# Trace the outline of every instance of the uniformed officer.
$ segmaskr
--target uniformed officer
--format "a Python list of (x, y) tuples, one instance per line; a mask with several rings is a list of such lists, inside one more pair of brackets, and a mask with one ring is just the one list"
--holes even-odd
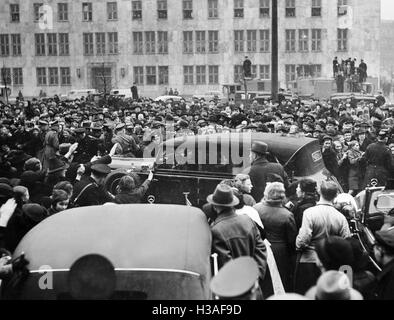
[(378, 186), (385, 186), (386, 182), (390, 175), (393, 169), (391, 164), (392, 160), (392, 156), (390, 151), (387, 145), (388, 139), (387, 132), (381, 130), (378, 135), (378, 141), (369, 145), (363, 157), (363, 158), (367, 163), (367, 167), (364, 182), (363, 189), (370, 184), (372, 179), (378, 179)]
[(112, 202), (114, 199), (108, 192), (104, 190), (104, 182), (107, 176), (111, 171), (110, 166), (103, 164), (94, 164), (91, 168), (91, 173), (90, 177), (77, 183), (74, 187), (73, 195), (71, 200), (76, 207), (82, 207), (89, 206), (102, 205), (108, 202)]
[(259, 285), (259, 272), (257, 263), (252, 257), (241, 257), (230, 261), (222, 267), (216, 276), (211, 280), (210, 287), (213, 294), (221, 300), (260, 300), (262, 297)]
[(78, 143), (78, 147), (75, 153), (74, 158), (74, 162), (82, 164), (90, 162), (93, 156), (97, 155), (98, 149), (98, 144), (96, 140), (94, 140), (87, 135), (86, 132), (85, 128), (78, 128), (75, 130), (76, 138), (76, 139)]

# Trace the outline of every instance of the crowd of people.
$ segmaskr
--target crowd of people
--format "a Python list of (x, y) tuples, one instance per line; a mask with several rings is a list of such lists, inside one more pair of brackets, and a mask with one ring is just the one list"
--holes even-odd
[[(122, 177), (114, 195), (104, 188), (104, 181), (111, 171), (109, 165), (113, 156), (144, 157), (147, 146), (175, 137), (234, 132), (270, 132), (284, 135), (296, 135), (318, 139), (321, 143), (323, 160), (331, 175), (338, 180), (344, 191), (354, 195), (374, 181), (383, 186), (393, 176), (394, 142), (394, 108), (386, 104), (384, 97), (378, 97), (375, 103), (358, 102), (353, 96), (342, 102), (318, 101), (303, 102), (296, 97), (292, 100), (280, 99), (279, 103), (268, 100), (261, 105), (256, 101), (247, 106), (201, 100), (173, 102), (156, 102), (149, 98), (130, 99), (108, 98), (98, 101), (87, 99), (63, 101), (56, 97), (29, 101), (18, 100), (15, 105), (1, 104), (0, 109), (0, 242), (5, 262), (28, 231), (46, 218), (69, 208), (104, 204), (110, 202), (121, 204), (140, 203), (153, 178), (153, 172), (143, 184), (135, 174)], [(366, 299), (374, 297), (392, 299), (394, 290), (383, 288), (382, 280), (391, 277), (389, 282), (392, 289), (393, 271), (388, 272), (378, 280), (366, 273), (365, 260), (360, 248), (350, 239), (350, 233), (346, 218), (333, 206), (338, 190), (336, 185), (326, 183), (318, 188), (315, 181), (305, 180), (291, 186), (282, 165), (269, 163), (266, 157), (268, 146), (263, 143), (255, 143), (252, 147), (252, 168), (249, 175), (242, 175), (219, 185), (204, 208), (213, 233), (213, 251), (218, 253), (220, 266), (240, 256), (252, 256), (258, 265), (261, 296), (267, 297), (274, 292), (267, 267), (266, 240), (270, 242), (285, 290), (303, 294), (315, 284), (323, 270), (336, 270), (345, 263), (360, 271), (360, 283), (357, 288)], [(382, 229), (376, 251), (377, 260), (392, 267), (393, 249), (393, 229)], [(371, 284), (380, 283), (380, 294), (368, 288)], [(293, 186), (292, 200), (287, 196)], [(8, 267), (0, 274), (11, 272)], [(296, 252), (301, 253), (297, 262)], [(317, 267), (318, 260), (324, 265)], [(285, 207), (291, 200), (293, 205)]]
[(358, 67), (356, 58), (349, 58), (345, 60), (343, 58), (340, 63), (337, 56), (333, 61), (333, 75), (336, 80), (338, 92), (345, 92), (345, 84), (347, 87), (347, 91), (356, 92), (360, 92), (362, 89), (361, 84), (365, 82), (368, 76), (368, 67), (362, 58)]

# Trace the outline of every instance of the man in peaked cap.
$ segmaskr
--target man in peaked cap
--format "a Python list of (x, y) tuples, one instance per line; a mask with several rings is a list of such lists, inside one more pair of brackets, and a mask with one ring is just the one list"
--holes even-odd
[(257, 300), (259, 297), (259, 272), (257, 263), (252, 257), (242, 257), (229, 261), (211, 281), (210, 286), (212, 292), (221, 300)]
[(111, 171), (111, 169), (108, 165), (104, 164), (95, 164), (91, 166), (91, 174), (89, 178), (85, 180), (82, 180), (75, 185), (73, 193), (72, 200), (75, 206), (80, 207), (102, 205), (108, 202), (112, 202), (114, 198), (104, 189), (104, 183), (107, 176)]
[(97, 140), (92, 138), (88, 135), (87, 134), (85, 128), (78, 128), (74, 131), (76, 135), (76, 140), (78, 143), (78, 147), (74, 155), (74, 159), (73, 161), (81, 164), (90, 162), (93, 156), (97, 155), (98, 151), (98, 142)]
[(391, 151), (388, 149), (387, 144), (388, 141), (387, 132), (381, 130), (378, 134), (378, 141), (369, 145), (363, 157), (367, 164), (363, 187), (364, 188), (370, 184), (373, 179), (378, 179), (378, 186), (385, 186), (387, 180), (394, 169), (392, 166), (392, 158)]

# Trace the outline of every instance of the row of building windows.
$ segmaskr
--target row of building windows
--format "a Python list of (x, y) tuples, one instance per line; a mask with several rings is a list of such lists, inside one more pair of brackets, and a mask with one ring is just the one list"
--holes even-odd
[[(219, 66), (215, 65), (206, 66), (204, 65), (196, 66), (183, 66), (184, 85), (207, 85), (205, 84), (215, 85), (219, 84)], [(136, 66), (134, 69), (134, 80), (137, 85), (169, 85), (169, 66), (148, 66), (144, 67)], [(71, 75), (69, 67), (39, 67), (36, 68), (37, 86), (59, 86), (71, 86)], [(287, 64), (285, 67), (286, 82), (294, 81), (298, 78), (313, 77), (321, 77), (322, 67), (320, 64), (307, 64), (303, 65)], [(23, 68), (1, 68), (1, 83), (16, 86), (23, 86)], [(271, 78), (270, 71), (270, 65), (252, 65), (252, 78), (258, 77), (262, 80)], [(238, 82), (243, 79), (243, 69), (242, 65), (234, 65), (234, 81)]]
[[(299, 29), (297, 39), (297, 30), (288, 28), (285, 32), (285, 48), (286, 52), (295, 52), (298, 44), (298, 52), (320, 52), (322, 49), (322, 29)], [(188, 54), (196, 53), (201, 54), (210, 53), (214, 54), (219, 52), (219, 31), (183, 31), (183, 53)], [(168, 54), (168, 45), (169, 39), (167, 31), (147, 31), (145, 32), (133, 32), (133, 53), (138, 55), (147, 54)], [(237, 53), (248, 52), (270, 52), (270, 30), (234, 30), (234, 51)], [(83, 51), (85, 56), (96, 55), (101, 56), (107, 54), (119, 54), (118, 37), (118, 32), (98, 32), (96, 33), (83, 33)], [(38, 56), (65, 56), (70, 55), (70, 42), (68, 33), (39, 33), (35, 35), (35, 54)], [(21, 34), (0, 34), (0, 56), (7, 56), (11, 55), (16, 56), (22, 55), (21, 42)], [(348, 29), (337, 29), (337, 51), (348, 51)]]
[[(215, 65), (206, 66), (204, 65), (197, 66), (183, 66), (184, 82), (185, 85), (203, 85), (208, 84), (215, 85), (219, 84), (219, 66)], [(138, 85), (169, 85), (169, 66), (149, 66), (143, 67), (137, 66), (133, 68), (134, 74), (134, 82)]]
[[(69, 7), (67, 2), (57, 3), (57, 19), (60, 23), (69, 21)], [(182, 15), (184, 20), (193, 19), (193, 0), (182, 0)], [(82, 5), (82, 21), (93, 21), (93, 2), (84, 2)], [(157, 0), (157, 19), (168, 19), (168, 9), (167, 0)], [(208, 0), (208, 18), (212, 19), (219, 18), (219, 0)], [(266, 18), (270, 17), (271, 4), (271, 0), (259, 0), (259, 14), (261, 18)], [(118, 20), (118, 7), (117, 2), (107, 2), (107, 20), (114, 21)], [(132, 1), (132, 20), (142, 20), (142, 0)], [(250, 0), (234, 0), (234, 18), (244, 18), (245, 1)], [(322, 0), (311, 0), (311, 17), (322, 17)], [(296, 0), (286, 0), (285, 7), (285, 17), (296, 17)], [(10, 16), (12, 22), (20, 22), (20, 11), (19, 4), (10, 4)], [(44, 15), (43, 3), (33, 3), (34, 21), (39, 21)], [(338, 16), (345, 15), (347, 11), (348, 0), (338, 0)]]
[(36, 67), (37, 86), (59, 86), (59, 84), (62, 86), (71, 86), (71, 75), (69, 67), (47, 67), (49, 68), (43, 67)]

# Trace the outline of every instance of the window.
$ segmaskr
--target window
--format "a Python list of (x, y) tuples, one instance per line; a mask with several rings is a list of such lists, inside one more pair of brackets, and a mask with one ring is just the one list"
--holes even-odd
[(219, 32), (217, 31), (208, 31), (209, 39), (209, 53), (218, 53), (219, 37)]
[(56, 56), (57, 54), (57, 34), (55, 33), (48, 33), (47, 35), (48, 55), (51, 56)]
[(60, 70), (61, 86), (70, 86), (71, 84), (71, 77), (70, 68), (68, 67), (61, 67)]
[(242, 65), (235, 65), (234, 68), (234, 82), (240, 82), (240, 80), (244, 78), (244, 74), (243, 67)]
[(68, 21), (68, 3), (58, 3), (58, 21), (61, 22)]
[(158, 67), (159, 71), (159, 85), (168, 85), (169, 83), (169, 67), (167, 66), (160, 66)]
[(159, 0), (157, 1), (158, 11), (158, 19), (167, 19), (167, 0)]
[(292, 52), (296, 51), (296, 39), (295, 41), (296, 34), (296, 30), (285, 30), (286, 40), (286, 51), (288, 52)]
[(193, 53), (193, 32), (191, 31), (184, 31), (183, 34), (183, 53), (188, 54)]
[(155, 54), (155, 32), (147, 31), (149, 32), (145, 32), (145, 40), (146, 54)]
[(299, 65), (297, 68), (297, 77), (301, 78), (316, 77), (321, 77), (321, 65), (305, 64), (307, 65)]
[(132, 1), (132, 19), (135, 20), (142, 20), (142, 1)]
[(144, 83), (144, 76), (143, 67), (134, 67), (134, 81), (136, 84), (137, 85), (143, 85)]
[(190, 85), (194, 84), (194, 70), (193, 66), (184, 66), (184, 84), (186, 85)]
[(118, 19), (117, 2), (108, 2), (107, 5), (107, 16), (108, 20), (116, 20)]
[(347, 51), (348, 49), (348, 29), (338, 29), (337, 33), (338, 35), (338, 51)]
[(36, 68), (37, 81), (37, 85), (40, 86), (48, 85), (47, 84), (47, 79), (46, 72), (46, 68), (41, 67), (37, 67), (39, 68)]
[(295, 0), (286, 0), (286, 4), (285, 13), (286, 17), (295, 17), (296, 15), (296, 13)]
[(262, 18), (266, 18), (270, 16), (270, 1), (272, 0), (260, 0), (260, 17)]
[(93, 55), (94, 50), (93, 41), (93, 33), (83, 33), (83, 42), (84, 54), (85, 56), (92, 55)]
[(92, 3), (82, 3), (83, 21), (92, 21), (93, 19), (93, 12)]
[(219, 84), (219, 66), (209, 66), (209, 84)]
[(119, 53), (118, 48), (118, 33), (116, 32), (109, 32), (108, 35), (108, 45), (109, 49), (108, 50), (109, 54), (117, 54)]
[(257, 78), (257, 65), (252, 65), (251, 69), (252, 77), (253, 79)]
[(54, 67), (50, 67), (49, 69), (48, 67), (49, 75), (49, 85), (54, 86), (58, 85), (59, 83), (59, 79), (58, 68)]
[(265, 30), (260, 30), (260, 52), (269, 52), (270, 50), (270, 31), (267, 29), (263, 29)]
[(1, 83), (4, 85), (11, 85), (11, 69), (9, 68), (1, 68)]
[(234, 0), (234, 17), (237, 18), (243, 18), (244, 16), (244, 1), (242, 0)]
[(256, 52), (257, 44), (257, 31), (255, 30), (247, 30), (247, 51), (250, 52)]
[(196, 66), (196, 84), (199, 85), (206, 84), (206, 66)]
[(42, 18), (43, 14), (43, 13), (40, 9), (43, 5), (43, 3), (35, 3), (33, 4), (34, 14), (34, 21), (37, 22)]
[(309, 50), (309, 30), (305, 29), (300, 29), (299, 32), (299, 51), (302, 52), (308, 52)]
[(338, 16), (348, 15), (347, 14), (347, 10), (348, 0), (338, 0)]
[(154, 66), (147, 66), (146, 69), (147, 85), (156, 85), (156, 67)]
[(286, 82), (295, 81), (296, 79), (296, 66), (294, 65), (285, 65), (286, 81)]
[(21, 35), (19, 34), (11, 34), (12, 51), (12, 55), (15, 56), (19, 56), (22, 54), (21, 49)]
[(183, 19), (187, 20), (188, 19), (193, 19), (192, 15), (193, 9), (193, 0), (183, 0)]
[(199, 53), (205, 53), (206, 51), (206, 32), (204, 31), (196, 31), (196, 52)]
[(213, 19), (219, 18), (218, 17), (218, 0), (208, 0), (208, 18)]
[(270, 65), (260, 65), (260, 71), (259, 78), (262, 79), (266, 80), (267, 79), (271, 79), (270, 70)]
[(312, 52), (319, 52), (322, 50), (321, 46), (321, 42), (322, 34), (321, 29), (312, 29)]
[(143, 54), (143, 33), (141, 32), (133, 32), (133, 53), (136, 54)]
[(23, 69), (21, 68), (13, 68), (13, 82), (14, 86), (22, 86), (23, 84)]
[(105, 55), (106, 49), (105, 37), (105, 33), (103, 32), (99, 33), (97, 33), (95, 34), (96, 40), (96, 54), (99, 56)]
[(158, 53), (161, 54), (168, 54), (168, 32), (166, 31), (159, 31), (158, 34)]
[(11, 22), (20, 22), (20, 13), (19, 4), (10, 4), (10, 10), (11, 18)]
[(45, 34), (41, 33), (39, 34), (35, 34), (35, 47), (36, 55), (39, 56), (44, 56), (46, 51), (45, 40)]
[(322, 1), (320, 0), (312, 0), (311, 16), (314, 17), (321, 17), (322, 5)]
[(67, 33), (59, 33), (59, 55), (62, 56), (67, 56), (70, 54), (69, 45), (69, 34)]
[(234, 33), (235, 51), (236, 52), (244, 52), (244, 31), (242, 30), (235, 30)]

